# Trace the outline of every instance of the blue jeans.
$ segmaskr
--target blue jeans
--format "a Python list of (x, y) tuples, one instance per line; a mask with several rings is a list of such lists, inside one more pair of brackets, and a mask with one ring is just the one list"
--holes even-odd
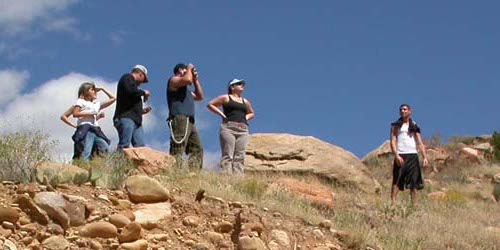
[(145, 146), (144, 139), (144, 134), (142, 126), (138, 126), (132, 119), (128, 118), (120, 118), (114, 120), (114, 125), (117, 130), (119, 138), (119, 142), (117, 147), (119, 150), (121, 149), (130, 147), (131, 142), (133, 147), (141, 147)]
[(89, 132), (86, 133), (85, 138), (85, 143), (83, 153), (82, 151), (82, 156), (84, 160), (90, 160), (92, 155), (92, 150), (94, 146), (95, 146), (98, 153), (108, 153), (109, 151), (109, 146), (107, 142), (102, 138), (98, 137), (95, 133), (89, 131)]

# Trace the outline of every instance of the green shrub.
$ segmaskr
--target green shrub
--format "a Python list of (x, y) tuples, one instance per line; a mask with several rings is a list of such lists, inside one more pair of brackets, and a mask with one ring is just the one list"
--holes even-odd
[(491, 143), (493, 147), (493, 159), (498, 162), (500, 162), (500, 133), (499, 133), (495, 131), (494, 132), (491, 139)]
[(111, 189), (120, 189), (128, 176), (131, 170), (135, 169), (135, 164), (123, 154), (119, 152), (115, 152), (115, 153), (95, 158), (89, 162), (80, 162), (81, 166), (89, 170), (90, 176), (90, 180), (94, 185)]
[(236, 184), (236, 190), (237, 190), (247, 195), (252, 198), (259, 198), (264, 194), (267, 187), (267, 184), (256, 179), (252, 178), (246, 178)]
[(39, 131), (23, 131), (6, 134), (0, 136), (0, 180), (6, 180), (25, 183), (34, 180), (36, 172), (36, 167), (39, 163), (50, 159), (50, 151), (55, 142), (49, 140), (49, 136)]

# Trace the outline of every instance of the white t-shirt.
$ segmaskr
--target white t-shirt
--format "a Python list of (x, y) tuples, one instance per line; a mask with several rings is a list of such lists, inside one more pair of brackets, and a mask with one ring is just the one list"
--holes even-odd
[[(81, 108), (81, 112), (89, 113), (94, 112), (97, 114), (100, 110), (100, 102), (96, 100), (95, 102), (88, 101), (83, 99), (78, 99), (75, 105)], [(77, 126), (88, 124), (95, 126), (98, 126), (97, 117), (97, 115), (92, 115), (94, 116), (87, 116), (78, 118), (77, 122)]]
[(413, 135), (408, 132), (409, 127), (409, 123), (404, 123), (399, 130), (397, 136), (397, 148), (398, 154), (412, 154), (417, 153), (416, 140), (416, 136), (414, 133)]

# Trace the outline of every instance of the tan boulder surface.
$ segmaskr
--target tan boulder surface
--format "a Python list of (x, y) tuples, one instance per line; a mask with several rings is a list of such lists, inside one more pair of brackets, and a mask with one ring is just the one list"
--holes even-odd
[(164, 152), (155, 150), (148, 147), (135, 147), (133, 148), (127, 148), (123, 150), (126, 156), (127, 157), (134, 162), (138, 170), (146, 174), (150, 175), (154, 175), (158, 174), (163, 170), (167, 169), (174, 165), (175, 161), (175, 158)]
[(253, 134), (250, 139), (246, 152), (245, 166), (247, 171), (271, 171), (305, 173), (311, 173), (323, 177), (341, 184), (354, 186), (366, 192), (377, 192), (380, 188), (379, 183), (371, 177), (370, 173), (360, 160), (354, 154), (339, 147), (325, 142), (310, 136), (300, 136), (288, 134)]

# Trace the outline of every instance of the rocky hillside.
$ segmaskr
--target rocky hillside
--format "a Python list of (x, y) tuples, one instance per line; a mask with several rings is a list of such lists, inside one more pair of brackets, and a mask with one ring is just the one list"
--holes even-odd
[(391, 158), (387, 143), (370, 153), (362, 161), (349, 152), (314, 138), (283, 134), (257, 134), (252, 136), (247, 152), (247, 177), (225, 176), (208, 172), (195, 173), (181, 172), (171, 169), (175, 160), (167, 154), (147, 148), (130, 149), (125, 152), (126, 162), (113, 157), (94, 161), (82, 168), (76, 166), (50, 162), (39, 164), (34, 182), (26, 184), (4, 180), (0, 185), (0, 247), (7, 250), (22, 249), (238, 249), (245, 250), (330, 249), (494, 249), (500, 237), (500, 169), (497, 165), (489, 165), (487, 140), (475, 139), (468, 144), (428, 148), (433, 168), (427, 171), (426, 185), (420, 209), (402, 203), (394, 206), (388, 206), (388, 195)]

